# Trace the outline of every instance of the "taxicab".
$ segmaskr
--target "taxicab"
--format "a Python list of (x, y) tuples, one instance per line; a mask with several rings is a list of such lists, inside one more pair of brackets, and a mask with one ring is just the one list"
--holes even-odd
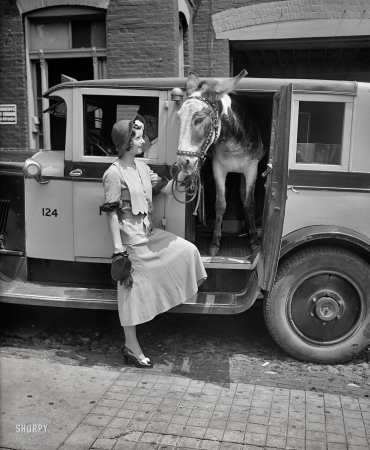
[[(301, 360), (328, 363), (348, 360), (361, 351), (370, 341), (370, 130), (370, 84), (351, 81), (266, 79), (245, 78), (236, 85), (235, 94), (246, 98), (260, 126), (262, 138), (267, 151), (259, 166), (255, 192), (257, 221), (261, 245), (256, 251), (251, 251), (238, 193), (238, 174), (229, 174), (226, 182), (227, 200), (220, 251), (216, 257), (207, 254), (215, 219), (215, 188), (209, 163), (205, 162), (201, 172), (202, 187), (194, 201), (188, 202), (184, 192), (155, 196), (153, 224), (194, 242), (201, 254), (208, 276), (195, 297), (176, 308), (172, 312), (228, 314), (242, 313), (258, 300), (263, 301), (266, 324), (272, 336), (285, 351)], [(0, 232), (1, 288), (0, 301), (5, 302), (66, 307), (117, 309), (116, 292), (110, 276), (110, 263), (113, 250), (105, 215), (100, 208), (104, 198), (101, 175), (117, 157), (110, 135), (113, 124), (120, 119), (130, 119), (145, 104), (154, 105), (158, 124), (157, 153), (144, 159), (160, 176), (171, 177), (171, 166), (176, 162), (180, 125), (177, 113), (186, 98), (185, 79), (179, 78), (69, 81), (50, 88), (44, 95), (51, 103), (46, 113), (53, 116), (52, 148), (39, 151), (0, 151), (1, 191), (1, 228)]]

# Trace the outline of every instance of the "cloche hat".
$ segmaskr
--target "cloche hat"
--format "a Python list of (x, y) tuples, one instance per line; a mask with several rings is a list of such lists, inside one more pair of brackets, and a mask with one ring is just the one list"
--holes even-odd
[(122, 156), (125, 151), (127, 151), (127, 147), (129, 143), (133, 129), (143, 129), (143, 135), (145, 131), (145, 124), (144, 120), (141, 115), (137, 114), (132, 120), (122, 120), (117, 122), (113, 127), (111, 133), (111, 137), (114, 144), (117, 150), (119, 156)]

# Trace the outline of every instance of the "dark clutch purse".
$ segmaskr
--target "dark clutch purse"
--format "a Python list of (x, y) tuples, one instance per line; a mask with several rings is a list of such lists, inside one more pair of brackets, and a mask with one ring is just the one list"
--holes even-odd
[(131, 290), (133, 283), (133, 279), (131, 275), (133, 271), (132, 267), (132, 263), (126, 250), (125, 252), (121, 252), (113, 254), (112, 257), (113, 258), (111, 266), (111, 277), (122, 285), (129, 290)]

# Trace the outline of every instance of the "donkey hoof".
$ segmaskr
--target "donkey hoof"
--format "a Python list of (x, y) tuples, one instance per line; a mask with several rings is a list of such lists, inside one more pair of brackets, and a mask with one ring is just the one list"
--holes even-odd
[(219, 246), (215, 245), (211, 245), (208, 250), (209, 257), (210, 256), (217, 256), (219, 251)]

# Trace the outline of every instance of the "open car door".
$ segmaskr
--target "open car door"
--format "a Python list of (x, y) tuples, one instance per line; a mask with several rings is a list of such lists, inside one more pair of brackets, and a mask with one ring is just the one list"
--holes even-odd
[(287, 194), (288, 170), (290, 128), (291, 116), (292, 92), (292, 84), (281, 87), (279, 91), (274, 95), (273, 116), (269, 154), (268, 168), (266, 172), (266, 187), (260, 257), (257, 267), (258, 276), (260, 288), (267, 291), (271, 289), (274, 280), (279, 258), (285, 210), (285, 206)]

